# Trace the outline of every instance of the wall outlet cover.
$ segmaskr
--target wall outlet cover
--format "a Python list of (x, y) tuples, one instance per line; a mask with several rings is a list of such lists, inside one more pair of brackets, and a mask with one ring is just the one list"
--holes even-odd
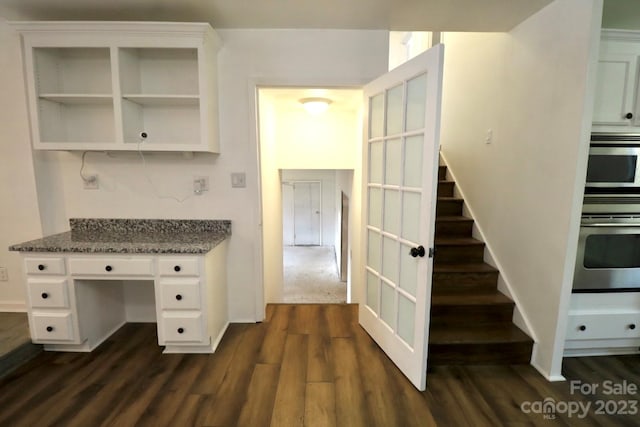
[(242, 172), (238, 172), (240, 173), (233, 173), (231, 174), (231, 178), (232, 188), (245, 188), (246, 186), (246, 174)]
[(8, 271), (6, 267), (0, 267), (0, 281), (7, 281), (9, 280), (8, 275)]

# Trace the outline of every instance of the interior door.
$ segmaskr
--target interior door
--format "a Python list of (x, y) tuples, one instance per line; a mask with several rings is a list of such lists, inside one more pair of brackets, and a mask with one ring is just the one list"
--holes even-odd
[(419, 390), (424, 390), (426, 385), (426, 367), (433, 260), (431, 253), (434, 238), (442, 76), (444, 46), (438, 45), (370, 83), (364, 88), (365, 114), (365, 134), (363, 163), (365, 203), (364, 207), (365, 281), (360, 298), (359, 319), (361, 325)]
[(321, 182), (295, 182), (293, 187), (294, 199), (294, 245), (301, 246), (321, 245), (321, 202), (320, 198), (321, 192)]

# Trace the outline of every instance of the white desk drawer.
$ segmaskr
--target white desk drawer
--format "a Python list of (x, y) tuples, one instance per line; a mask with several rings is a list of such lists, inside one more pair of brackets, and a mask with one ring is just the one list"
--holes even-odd
[(25, 267), (27, 274), (48, 275), (65, 275), (65, 269), (64, 258), (33, 258), (29, 257), (25, 259)]
[(194, 278), (195, 279), (185, 279), (181, 282), (173, 281), (162, 281), (160, 285), (161, 303), (161, 309), (201, 309), (200, 290), (200, 285), (199, 280)]
[(66, 312), (64, 313), (48, 313), (44, 314), (36, 313), (32, 314), (33, 325), (32, 326), (33, 338), (35, 342), (66, 341), (74, 341), (73, 324), (73, 317), (71, 313)]
[(27, 286), (30, 304), (34, 308), (69, 308), (69, 303), (67, 283), (67, 279), (49, 279), (29, 278), (27, 281)]
[(161, 276), (199, 276), (198, 259), (189, 257), (181, 258), (175, 257), (177, 258), (161, 258), (158, 262), (158, 271)]
[(175, 315), (168, 313), (163, 313), (161, 321), (162, 334), (165, 342), (203, 342), (204, 338), (203, 329), (203, 321), (201, 312), (196, 312), (192, 313), (182, 313), (179, 315)]
[(69, 258), (69, 266), (70, 274), (75, 275), (91, 275), (112, 276), (153, 276), (153, 261), (149, 258), (129, 258), (92, 257), (90, 258)]
[(567, 334), (566, 340), (605, 339), (636, 338), (640, 337), (640, 313), (599, 313), (595, 314), (569, 314)]

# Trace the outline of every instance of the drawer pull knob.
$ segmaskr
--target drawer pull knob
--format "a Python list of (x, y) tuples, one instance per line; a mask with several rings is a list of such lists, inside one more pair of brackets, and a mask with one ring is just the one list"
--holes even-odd
[(626, 114), (625, 117), (627, 119), (632, 119), (633, 117), (633, 113), (630, 112)]
[(177, 294), (175, 298), (177, 298), (175, 299), (179, 301), (183, 298), (181, 294)]
[(175, 266), (174, 267), (174, 271), (176, 272), (180, 272), (181, 270), (181, 266), (177, 265)]
[(184, 328), (181, 327), (177, 329), (177, 332), (180, 334), (184, 333)]
[(586, 330), (586, 326), (584, 325), (580, 325), (578, 329), (581, 331), (585, 331)]
[(43, 264), (39, 264), (37, 267), (39, 271), (44, 271), (46, 268), (47, 267)]
[(630, 330), (634, 330), (636, 327), (636, 325), (634, 324), (629, 324), (628, 327)]
[(113, 267), (109, 265), (107, 265), (106, 267), (105, 265), (105, 269), (107, 272), (111, 272), (113, 269)]
[(47, 332), (52, 332), (54, 329), (54, 327), (52, 326), (47, 326), (46, 329)]
[(41, 295), (41, 296), (43, 299), (47, 299), (49, 295), (47, 294), (49, 293), (43, 292)]

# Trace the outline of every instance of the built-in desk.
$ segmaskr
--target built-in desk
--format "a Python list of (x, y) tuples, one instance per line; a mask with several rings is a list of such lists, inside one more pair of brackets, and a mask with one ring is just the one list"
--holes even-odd
[(146, 220), (70, 219), (71, 231), (12, 246), (10, 250), (21, 252), (25, 263), (28, 314), (32, 341), (46, 345), (44, 349), (56, 351), (91, 351), (127, 322), (157, 322), (158, 342), (166, 353), (209, 353), (215, 350), (227, 326), (226, 249), (231, 230), (230, 221), (206, 220)]

